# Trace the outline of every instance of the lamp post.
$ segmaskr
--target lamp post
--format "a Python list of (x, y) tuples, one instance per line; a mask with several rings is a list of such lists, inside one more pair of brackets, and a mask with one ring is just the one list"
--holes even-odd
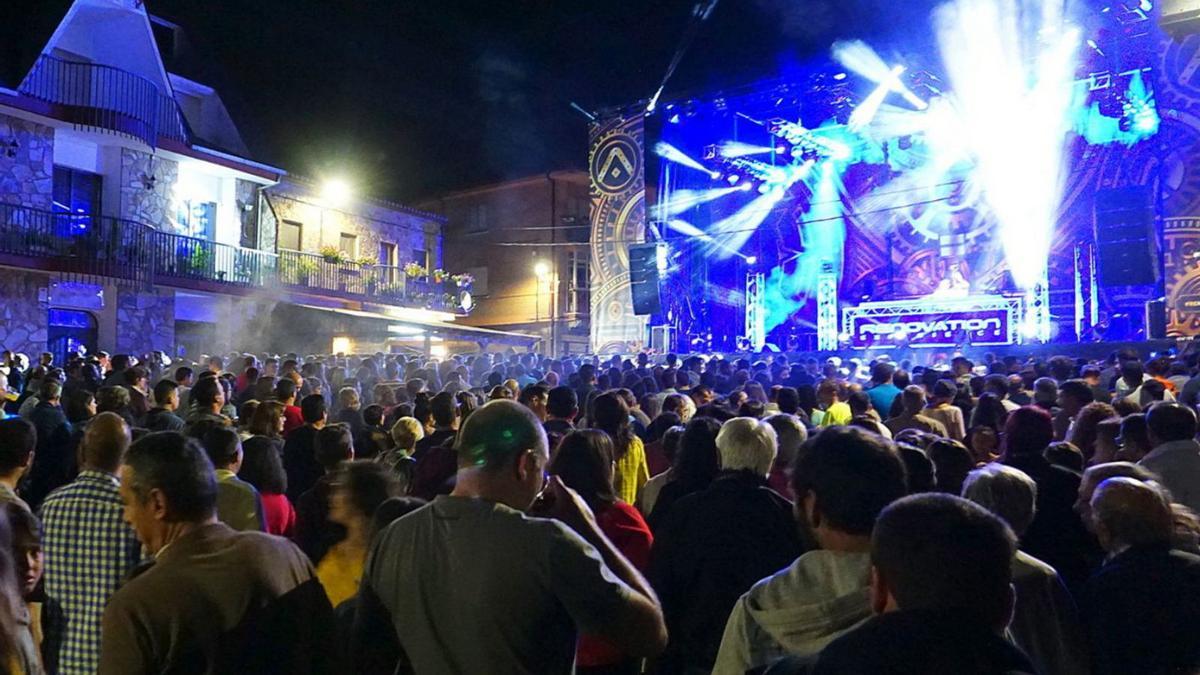
[(540, 323), (540, 297), (542, 282), (549, 274), (550, 270), (548, 264), (544, 261), (539, 260), (534, 264), (535, 280), (535, 323)]

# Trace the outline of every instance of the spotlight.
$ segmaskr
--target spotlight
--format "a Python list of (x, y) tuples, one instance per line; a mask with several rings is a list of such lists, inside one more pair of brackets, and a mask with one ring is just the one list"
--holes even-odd
[(719, 171), (714, 170), (709, 172), (710, 177), (714, 180), (719, 180), (722, 176), (722, 175), (720, 171)]
[(534, 266), (534, 272), (539, 278), (543, 278), (549, 274), (549, 266), (546, 262), (542, 261), (538, 261)]
[(833, 75), (833, 79), (839, 81), (845, 80), (847, 77), (847, 73), (843, 72), (840, 72)]
[(328, 205), (334, 207), (339, 207), (344, 205), (349, 201), (351, 194), (351, 190), (349, 184), (340, 179), (330, 179), (325, 182), (321, 189), (321, 196), (323, 201)]
[(681, 120), (679, 113), (675, 113), (668, 118), (668, 122), (674, 124), (679, 124)]
[(772, 188), (771, 184), (764, 183), (759, 185), (757, 189), (758, 193), (764, 195), (768, 193)]
[(740, 175), (733, 173), (726, 176), (726, 181), (731, 185), (737, 184), (740, 179)]
[(750, 182), (745, 182), (740, 185), (738, 189), (743, 192), (752, 190), (754, 185)]
[(779, 144), (775, 148), (776, 154), (783, 154), (787, 153), (788, 149), (786, 145)]
[(757, 257), (755, 256), (746, 256), (745, 259), (746, 264), (751, 265), (753, 265), (757, 263)]

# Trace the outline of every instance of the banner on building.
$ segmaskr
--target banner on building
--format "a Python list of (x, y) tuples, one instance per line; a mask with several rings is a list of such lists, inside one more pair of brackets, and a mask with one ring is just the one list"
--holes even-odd
[(644, 117), (640, 114), (630, 117), (614, 117), (591, 124), (589, 163), (591, 207), (591, 349), (602, 354), (627, 353), (641, 349), (646, 339), (646, 317), (635, 315), (632, 301), (628, 245), (644, 242), (646, 220), (644, 166)]

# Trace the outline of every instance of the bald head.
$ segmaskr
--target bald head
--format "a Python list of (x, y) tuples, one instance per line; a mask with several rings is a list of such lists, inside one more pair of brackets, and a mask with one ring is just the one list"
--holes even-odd
[(902, 395), (902, 405), (907, 412), (914, 414), (918, 413), (925, 407), (926, 401), (926, 395), (924, 389), (916, 385), (910, 385), (903, 390)]
[(1098, 485), (1091, 500), (1091, 507), (1093, 523), (1102, 546), (1109, 552), (1117, 552), (1126, 547), (1170, 543), (1173, 530), (1173, 520), (1169, 498), (1165, 490), (1153, 482), (1144, 482), (1126, 476), (1106, 479)]
[(494, 400), (484, 405), (469, 416), (458, 435), (455, 447), (460, 468), (476, 467), (494, 471), (508, 465), (521, 453), (532, 451), (540, 455), (548, 455), (548, 445), (545, 432), (538, 418), (526, 407), (510, 400)]
[(114, 412), (104, 412), (99, 414), (89, 422), (82, 440), (82, 457), (85, 464), (92, 469), (114, 474), (118, 471), (124, 454), (131, 444), (131, 432), (124, 419)]

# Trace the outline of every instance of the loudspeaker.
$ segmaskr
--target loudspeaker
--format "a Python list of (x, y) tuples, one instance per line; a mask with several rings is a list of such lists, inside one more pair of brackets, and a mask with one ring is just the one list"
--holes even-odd
[(1154, 284), (1158, 282), (1160, 269), (1154, 228), (1155, 222), (1151, 190), (1146, 185), (1102, 190), (1095, 193), (1094, 210), (1094, 229), (1099, 267), (1098, 280), (1102, 286), (1125, 286)]
[(661, 307), (658, 268), (658, 243), (629, 245), (630, 277), (633, 309), (636, 315), (650, 315), (660, 313)]
[(1200, 0), (1164, 0), (1161, 4), (1161, 13), (1159, 21), (1160, 26), (1167, 32), (1181, 37), (1187, 34), (1196, 32), (1200, 27)]
[(1167, 325), (1166, 302), (1164, 298), (1153, 299), (1145, 303), (1145, 333), (1146, 339), (1166, 339), (1167, 335)]

